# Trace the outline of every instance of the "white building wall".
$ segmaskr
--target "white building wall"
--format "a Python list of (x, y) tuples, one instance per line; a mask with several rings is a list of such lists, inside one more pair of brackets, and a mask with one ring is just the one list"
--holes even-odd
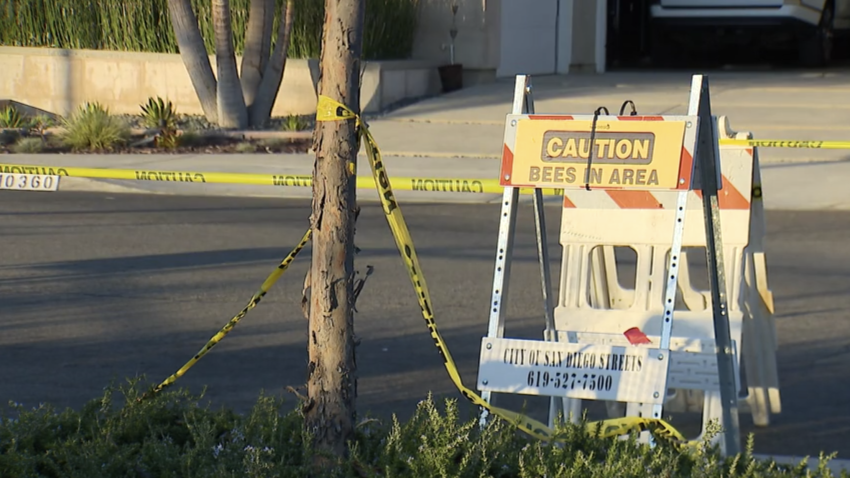
[(496, 77), (509, 77), (518, 74), (554, 74), (556, 70), (557, 37), (559, 0), (502, 0), (501, 9), (501, 43), (499, 63), (496, 73)]
[(497, 77), (510, 77), (519, 73), (538, 75), (604, 71), (606, 8), (607, 0), (420, 0), (420, 21), (414, 44), (413, 58), (442, 64), (449, 64), (450, 27), (452, 18), (451, 6), (455, 1), (459, 8), (456, 18), (458, 33), (455, 43), (455, 62), (464, 65), (466, 85), (482, 81), (491, 81)]

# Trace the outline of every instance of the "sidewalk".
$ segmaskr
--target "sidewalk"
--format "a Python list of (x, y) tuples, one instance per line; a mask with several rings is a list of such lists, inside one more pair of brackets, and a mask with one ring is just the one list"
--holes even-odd
[[(492, 84), (473, 87), (414, 104), (368, 121), (383, 154), (390, 177), (475, 178), (495, 179), (498, 173), (505, 118), (511, 107), (513, 83), (511, 79)], [(710, 72), (713, 115), (728, 115), (733, 129), (752, 132), (756, 139), (827, 140), (848, 140), (850, 132), (850, 72), (838, 70), (825, 73), (801, 72)], [(640, 114), (685, 114), (691, 77), (687, 72), (669, 73), (645, 72), (597, 75), (545, 76), (532, 78), (537, 113), (590, 113), (603, 104), (615, 115), (625, 100), (633, 100)], [(779, 149), (760, 150), (766, 207), (770, 209), (850, 209), (850, 150)], [(106, 168), (265, 173), (311, 175), (314, 158), (310, 155), (248, 155), (2, 155), (0, 162), (30, 164)], [(310, 188), (231, 185), (209, 185), (63, 178), (61, 189), (130, 191), (181, 194), (241, 195), (279, 197), (310, 197)], [(490, 202), (499, 200), (498, 194), (397, 191), (400, 201)], [(361, 176), (369, 173), (369, 165), (361, 154), (359, 169)], [(376, 198), (367, 191), (360, 198)]]
[[(833, 72), (822, 74), (806, 72), (792, 73), (763, 72), (751, 73), (712, 72), (707, 74), (711, 85), (712, 114), (729, 116), (732, 128), (753, 133), (756, 139), (845, 140), (850, 136), (850, 72)], [(513, 92), (513, 80), (466, 89), (414, 104), (373, 120), (369, 124), (386, 155), (420, 155), (434, 157), (500, 157), (505, 115), (510, 112)], [(617, 114), (624, 100), (633, 100), (639, 114), (686, 114), (691, 77), (689, 73), (617, 73), (602, 75), (548, 76), (532, 77), (536, 113), (591, 114), (598, 106), (606, 106), (611, 114)], [(762, 163), (850, 160), (850, 151), (821, 150), (764, 149), (760, 156)]]

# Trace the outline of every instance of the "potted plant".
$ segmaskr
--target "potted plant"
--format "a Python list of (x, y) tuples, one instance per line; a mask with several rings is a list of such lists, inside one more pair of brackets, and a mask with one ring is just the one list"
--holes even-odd
[(451, 7), (452, 15), (452, 24), (449, 32), (451, 37), (450, 50), (450, 64), (441, 66), (438, 68), (444, 94), (445, 93), (461, 89), (463, 82), (462, 80), (463, 66), (455, 63), (455, 41), (458, 31), (456, 25), (456, 14), (458, 10), (458, 5), (454, 2)]

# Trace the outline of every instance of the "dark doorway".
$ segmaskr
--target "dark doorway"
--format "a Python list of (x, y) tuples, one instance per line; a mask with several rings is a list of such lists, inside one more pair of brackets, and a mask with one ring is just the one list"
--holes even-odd
[(606, 62), (608, 69), (631, 68), (648, 65), (649, 52), (649, 22), (650, 18), (649, 9), (650, 0), (607, 0), (607, 29)]

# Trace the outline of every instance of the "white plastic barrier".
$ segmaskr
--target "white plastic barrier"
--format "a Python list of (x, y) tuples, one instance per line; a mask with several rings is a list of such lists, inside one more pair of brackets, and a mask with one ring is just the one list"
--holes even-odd
[[(750, 191), (748, 202), (750, 211), (748, 243), (743, 252), (743, 274), (737, 277), (741, 282), (733, 286), (743, 289), (739, 297), (740, 308), (743, 314), (741, 354), (747, 385), (747, 394), (742, 397), (742, 412), (751, 412), (755, 426), (769, 426), (770, 414), (782, 413), (776, 357), (777, 347), (772, 294), (767, 283), (767, 268), (764, 250), (765, 224), (763, 198), (757, 148), (745, 146), (721, 146), (721, 165), (725, 179), (731, 180), (734, 191), (730, 188), (721, 191), (721, 209), (734, 207), (733, 200), (741, 208), (744, 191)], [(616, 259), (612, 246), (594, 249), (591, 258), (591, 302), (594, 307), (622, 308), (634, 301), (634, 290), (621, 286)], [(682, 260), (679, 269), (679, 294), (677, 305), (692, 311), (706, 311), (710, 304), (710, 292), (696, 288), (692, 280), (687, 260)], [(664, 406), (667, 412), (702, 412), (705, 398), (702, 390), (690, 389), (672, 389)], [(718, 127), (722, 139), (754, 139), (750, 133), (733, 131), (727, 117), (719, 117)], [(752, 183), (749, 189), (732, 168), (733, 163), (752, 164)], [(609, 417), (623, 416), (623, 406), (608, 402)], [(682, 257), (686, 258), (688, 253), (683, 250)]]
[[(495, 267), (488, 333), (482, 342), (478, 385), (484, 399), (491, 402), (493, 392), (551, 396), (550, 424), (561, 409), (577, 421), (583, 399), (609, 402), (609, 414), (661, 419), (664, 406), (703, 409), (703, 426), (715, 418), (725, 429), (716, 439), (727, 454), (739, 451), (738, 406), (743, 354), (749, 391), (746, 397), (757, 423), (767, 424), (767, 410), (778, 410), (778, 382), (775, 378), (775, 347), (769, 313), (770, 303), (761, 240), (764, 226), (750, 222), (755, 214), (762, 223), (761, 205), (753, 209), (751, 198), (754, 178), (758, 181), (758, 165), (751, 148), (724, 149), (721, 157), (717, 119), (711, 113), (707, 79), (697, 74), (692, 83), (687, 116), (615, 116), (598, 112), (593, 115), (535, 115), (527, 76), (518, 76), (512, 114), (507, 116), (500, 182), (505, 187)], [(544, 341), (505, 338), (505, 312), (519, 188), (535, 188), (534, 204), (546, 322)], [(541, 188), (564, 188), (560, 241), (563, 250), (558, 304), (552, 308)], [(692, 282), (684, 247), (706, 248), (709, 292), (698, 290)], [(632, 248), (636, 254), (634, 289), (621, 286), (617, 270), (616, 246)]]

